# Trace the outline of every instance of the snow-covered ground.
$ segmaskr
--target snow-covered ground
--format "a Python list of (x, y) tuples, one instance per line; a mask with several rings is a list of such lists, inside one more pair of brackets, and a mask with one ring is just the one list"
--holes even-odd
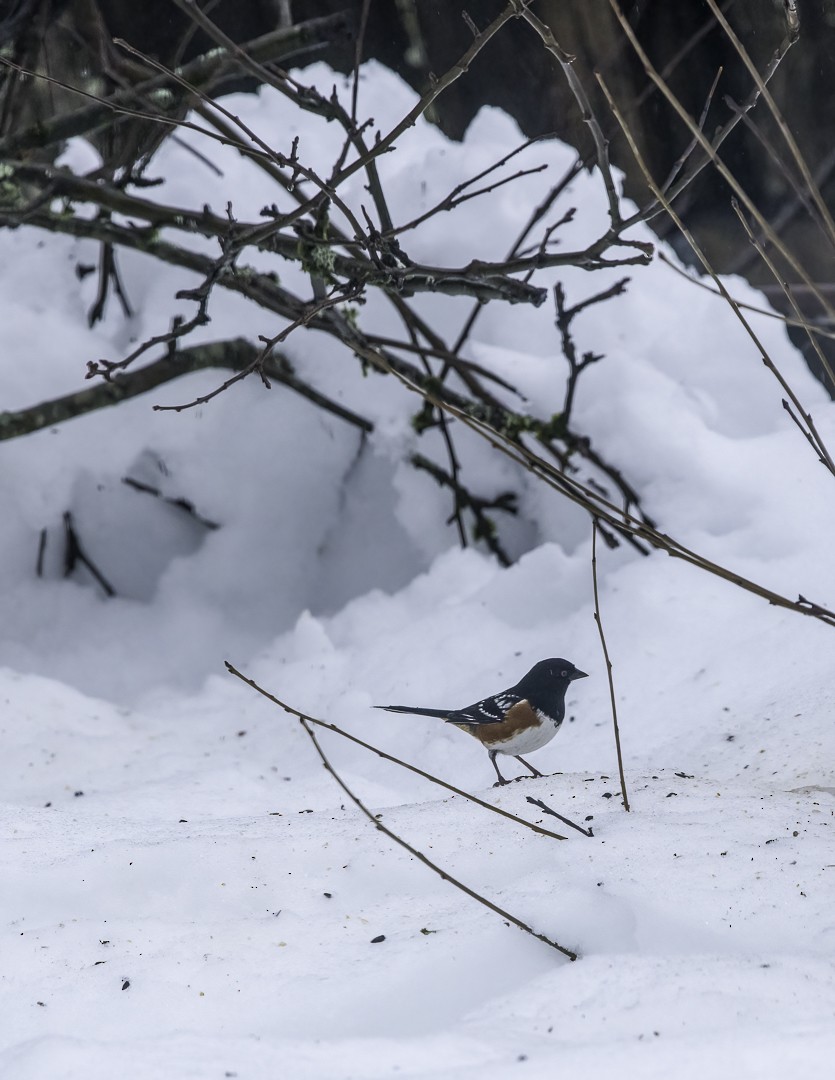
[[(621, 808), (606, 675), (593, 616), (589, 521), (467, 433), (454, 429), (466, 471), (481, 492), (522, 489), (522, 519), (504, 538), (521, 560), (505, 571), (483, 552), (456, 550), (448, 496), (407, 464), (410, 451), (437, 452), (433, 434), (418, 440), (409, 424), (417, 402), (391, 379), (361, 375), (355, 361), (320, 334), (291, 337), (286, 347), (301, 375), (375, 422), (370, 438), (284, 389), (246, 381), (199, 410), (152, 413), (152, 404), (185, 402), (218, 384), (218, 373), (202, 373), (115, 408), (0, 446), (0, 736), (0, 1076), (14, 1080), (193, 1078), (563, 1077), (831, 1077), (835, 1045), (835, 630), (780, 609), (660, 553), (645, 559), (627, 547), (598, 551), (602, 614), (613, 664), (632, 813)], [(835, 605), (833, 482), (782, 409), (780, 389), (728, 308), (660, 263), (633, 273), (628, 293), (578, 319), (578, 347), (607, 354), (580, 379), (575, 422), (631, 481), (662, 528), (697, 551), (781, 593)], [(0, 234), (1, 407), (12, 411), (80, 387), (88, 359), (116, 358), (188, 307), (171, 296), (194, 278), (136, 255), (119, 259), (136, 316), (126, 321), (112, 302), (102, 325), (86, 329), (96, 275), (77, 280), (75, 265), (96, 262), (94, 246), (23, 229)], [(436, 721), (372, 711), (375, 702), (459, 706), (515, 682), (536, 659), (563, 654), (592, 675), (572, 687), (563, 732), (533, 759), (550, 776), (494, 790), (488, 759), (476, 742)], [(574, 964), (457, 891), (372, 827), (328, 776), (300, 724), (224, 672), (225, 658), (287, 701), (510, 811), (562, 830), (525, 800), (529, 794), (594, 830), (561, 842), (534, 834), (328, 733), (319, 736), (331, 763), (387, 826), (467, 885), (581, 956)], [(421, 122), (380, 165), (396, 219), (406, 221), (521, 141), (509, 119), (485, 110), (459, 147)], [(455, 266), (475, 255), (499, 258), (572, 154), (558, 144), (536, 144), (523, 161), (551, 168), (435, 219), (408, 241), (412, 257)], [(470, 356), (517, 384), (544, 418), (561, 408), (565, 373), (550, 308), (487, 307), (474, 331)], [(214, 145), (219, 178), (171, 142), (156, 169), (172, 179), (153, 194), (169, 204), (226, 206), (249, 220), (277, 196), (263, 175)], [(286, 150), (297, 132), (303, 160), (332, 161), (339, 134), (267, 92), (231, 104), (251, 126)], [(835, 410), (773, 319), (757, 318), (757, 331), (833, 446)], [(243, 300), (217, 291), (203, 340), (275, 334), (281, 325)], [(412, 95), (388, 72), (366, 69), (361, 106), (384, 131), (411, 107)], [(82, 574), (61, 580), (62, 513), (70, 509), (84, 546), (118, 591), (110, 601)], [(606, 205), (595, 176), (581, 175), (568, 195), (577, 219), (563, 230), (566, 248), (599, 231)], [(421, 298), (419, 308), (451, 340), (471, 309), (463, 300)], [(125, 474), (190, 500), (216, 531), (121, 483)], [(624, 275), (561, 274), (571, 303)], [(361, 310), (362, 325), (396, 328), (379, 299)], [(44, 578), (34, 574), (40, 531), (47, 529)], [(317, 67), (305, 74), (327, 90), (336, 77)], [(759, 298), (738, 280), (733, 293), (759, 306)], [(67, 157), (79, 165), (91, 151), (74, 144)], [(284, 263), (277, 270), (289, 288), (299, 281)], [(350, 197), (368, 201), (357, 176)]]

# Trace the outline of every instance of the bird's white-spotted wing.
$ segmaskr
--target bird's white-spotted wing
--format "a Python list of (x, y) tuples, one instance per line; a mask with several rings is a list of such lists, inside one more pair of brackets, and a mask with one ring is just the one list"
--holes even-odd
[(520, 695), (509, 691), (505, 691), (492, 697), (480, 701), (466, 708), (449, 714), (448, 721), (454, 724), (462, 724), (477, 725), (498, 723), (504, 720), (509, 709), (523, 699)]

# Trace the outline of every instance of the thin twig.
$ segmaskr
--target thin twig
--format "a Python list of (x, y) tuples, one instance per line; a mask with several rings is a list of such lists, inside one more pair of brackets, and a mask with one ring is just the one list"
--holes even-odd
[[(770, 223), (775, 232), (781, 235), (785, 226), (800, 209), (804, 209), (818, 230), (823, 230), (823, 224), (816, 214), (816, 210), (810, 194), (780, 154), (779, 149), (768, 133), (755, 120), (752, 116), (745, 114), (742, 121), (745, 128), (758, 143), (769, 161), (775, 170), (775, 176), (769, 178), (769, 186), (775, 185), (778, 176), (786, 186), (787, 190), (783, 205), (778, 212), (773, 215)], [(724, 102), (730, 111), (735, 112), (738, 108), (736, 101), (729, 95), (725, 95)], [(834, 155), (830, 151), (820, 164), (826, 169), (826, 165), (831, 170)], [(828, 169), (823, 175), (828, 175)]]
[(533, 28), (540, 38), (544, 46), (556, 59), (560, 65), (567, 82), (581, 112), (581, 118), (588, 127), (594, 143), (597, 163), (607, 196), (612, 230), (617, 230), (622, 222), (619, 199), (609, 159), (608, 142), (597, 119), (585, 89), (574, 67), (575, 57), (566, 52), (558, 43), (551, 28), (527, 9), (522, 14), (522, 18)]
[(385, 347), (393, 348), (403, 352), (414, 353), (444, 360), (448, 365), (457, 370), (458, 366), (468, 369), (481, 378), (488, 380), (508, 391), (516, 397), (524, 400), (524, 395), (512, 384), (503, 377), (472, 360), (457, 355), (450, 350), (423, 343), (416, 345), (412, 342), (407, 342), (375, 333), (368, 332), (366, 336), (369, 342)]
[[(468, 546), (466, 530), (463, 519), (461, 502), (459, 496), (461, 486), (459, 478), (460, 474), (460, 466), (453, 437), (449, 430), (450, 422), (443, 410), (427, 404), (427, 407), (438, 425), (446, 448), (452, 480), (453, 494), (453, 511), (451, 520), (455, 521), (461, 548), (464, 549)], [(431, 378), (433, 374), (427, 353), (420, 340), (414, 321), (406, 317), (403, 311), (405, 325), (413, 346), (419, 355), (427, 377)], [(408, 309), (404, 303), (404, 308)]]
[[(584, 161), (579, 155), (561, 178), (551, 189), (538, 206), (534, 208), (509, 252), (507, 257), (511, 259), (522, 252), (524, 243), (533, 230), (550, 210), (553, 205), (584, 166)], [(477, 303), (473, 307), (460, 332), (451, 351), (456, 356), (463, 347), (472, 332), (483, 307), (482, 303)], [(541, 250), (541, 245), (537, 245), (537, 250)], [(573, 214), (573, 210), (566, 212)], [(567, 215), (563, 214), (563, 221)], [(529, 274), (534, 274), (532, 269)]]
[(598, 629), (605, 661), (610, 694), (615, 742), (624, 810), (630, 810), (623, 764), (615, 694), (612, 672), (612, 666), (608, 651), (600, 613), (598, 589), (597, 566), (596, 555), (597, 521), (593, 518), (592, 527), (592, 568), (594, 603), (594, 618)]
[(256, 354), (249, 366), (238, 371), (212, 390), (185, 403), (174, 405), (154, 405), (153, 410), (158, 412), (171, 411), (179, 413), (208, 403), (227, 390), (234, 384), (243, 380), (253, 373), (258, 372), (266, 389), (271, 389), (265, 365), (274, 347), (278, 344), (283, 343), (292, 332), (302, 326), (308, 326), (313, 319), (329, 307), (357, 297), (360, 291), (356, 288), (346, 293), (336, 289), (318, 302), (307, 307), (297, 318), (271, 339), (259, 338), (265, 343), (263, 348)]
[(594, 836), (592, 827), (584, 828), (551, 808), (541, 800), (526, 795), (526, 801), (530, 804), (537, 806), (544, 812), (555, 817), (564, 824), (590, 838)]
[(157, 487), (129, 476), (122, 476), (122, 483), (136, 491), (159, 499), (165, 503), (187, 514), (207, 530), (212, 531), (220, 528), (219, 523), (205, 517), (199, 513), (191, 501), (181, 496), (170, 496), (165, 494)]
[(88, 314), (88, 324), (91, 328), (103, 317), (110, 287), (112, 285), (121, 305), (123, 313), (126, 319), (130, 319), (134, 315), (120, 278), (113, 244), (109, 242), (102, 242), (99, 263), (99, 283), (96, 301)]
[[(835, 339), (835, 330), (829, 330), (822, 326), (816, 326), (805, 319), (799, 320), (791, 317), (779, 311), (766, 309), (734, 298), (734, 302), (739, 308), (770, 319), (778, 320), (786, 325), (803, 329), (820, 337)], [(704, 290), (717, 297), (722, 297), (721, 292), (716, 288), (692, 275), (663, 252), (659, 251), (658, 258), (666, 265), (690, 284)]]
[(360, 70), (363, 54), (367, 24), (371, 0), (362, 0), (362, 6), (356, 40), (354, 60), (351, 102), (351, 120), (355, 125), (357, 121), (357, 112)]
[[(667, 192), (686, 162), (693, 153), (698, 145), (698, 140), (693, 136), (690, 142), (674, 163), (665, 181), (661, 186), (661, 191)], [(724, 68), (720, 67), (709, 90), (697, 125), (699, 130), (703, 131), (709, 109)]]

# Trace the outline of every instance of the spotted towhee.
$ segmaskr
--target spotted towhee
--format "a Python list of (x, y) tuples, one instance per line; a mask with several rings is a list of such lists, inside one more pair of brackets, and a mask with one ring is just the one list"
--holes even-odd
[(498, 784), (508, 783), (499, 771), (496, 758), (499, 753), (516, 757), (536, 778), (543, 775), (520, 756), (522, 752), (529, 753), (546, 745), (559, 730), (565, 716), (565, 695), (571, 682), (588, 676), (565, 659), (554, 658), (540, 661), (513, 687), (460, 710), (446, 710), (401, 706), (375, 706), (387, 711), (437, 717), (466, 731), (481, 741), (487, 750), (498, 777)]

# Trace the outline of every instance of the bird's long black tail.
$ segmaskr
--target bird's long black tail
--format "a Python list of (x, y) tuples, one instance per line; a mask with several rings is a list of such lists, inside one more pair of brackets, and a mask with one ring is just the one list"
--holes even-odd
[(438, 710), (397, 705), (391, 705), (387, 706), (374, 706), (376, 708), (391, 712), (427, 716), (433, 717), (441, 719), (446, 719), (450, 714), (450, 710)]

